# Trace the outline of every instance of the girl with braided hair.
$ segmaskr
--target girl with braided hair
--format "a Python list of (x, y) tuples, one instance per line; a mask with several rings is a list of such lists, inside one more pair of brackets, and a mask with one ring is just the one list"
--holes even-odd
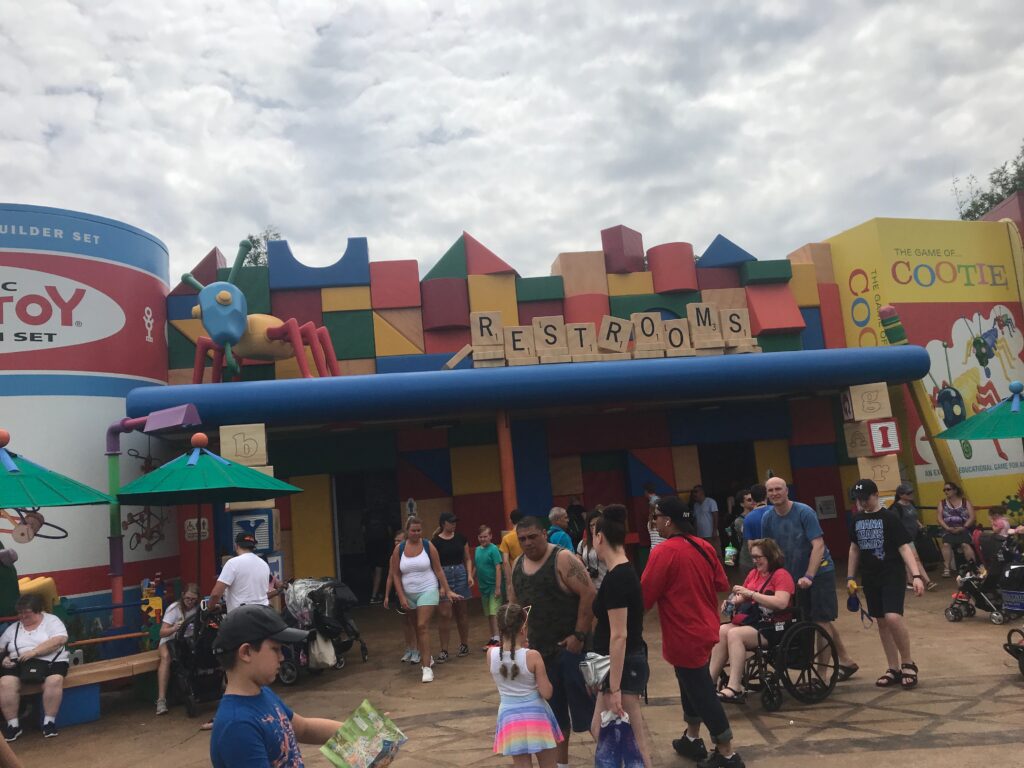
[(487, 649), (488, 666), (501, 696), (494, 742), (494, 753), (513, 757), (513, 766), (524, 768), (533, 764), (531, 756), (536, 755), (539, 768), (556, 768), (556, 745), (564, 738), (553, 713), (546, 700), (552, 696), (553, 688), (547, 675), (542, 657), (536, 650), (526, 648), (528, 610), (515, 603), (508, 603), (498, 608), (497, 619), (501, 645)]

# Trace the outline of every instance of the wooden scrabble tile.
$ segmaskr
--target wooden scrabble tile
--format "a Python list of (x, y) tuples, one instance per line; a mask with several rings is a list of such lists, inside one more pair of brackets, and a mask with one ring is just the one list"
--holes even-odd
[(505, 356), (503, 347), (473, 347), (473, 360), (494, 360), (499, 359), (503, 360)]
[(742, 354), (753, 353), (763, 351), (755, 344), (752, 343), (748, 344), (727, 346), (724, 350), (726, 354)]
[(566, 353), (562, 353), (558, 354), (554, 354), (540, 355), (539, 359), (541, 364), (551, 364), (568, 363), (573, 361), (573, 356)]
[(749, 314), (747, 309), (729, 308), (720, 310), (720, 326), (723, 339), (727, 342), (738, 339), (747, 340), (751, 338)]
[(632, 352), (632, 359), (650, 359), (665, 358), (665, 349), (653, 350), (649, 350), (637, 349)]
[(505, 367), (505, 360), (503, 359), (483, 360), (474, 359), (473, 366), (475, 368), (490, 368)]
[(636, 350), (653, 350), (664, 349), (664, 322), (659, 312), (640, 312), (631, 314), (630, 319), (633, 324), (634, 341)]
[(599, 359), (603, 361), (618, 360), (630, 360), (632, 355), (628, 352), (607, 352), (598, 355)]
[(455, 367), (472, 353), (473, 349), (472, 345), (467, 344), (458, 352), (444, 364), (443, 368), (447, 370), (455, 369)]
[(597, 337), (597, 346), (599, 350), (615, 353), (626, 352), (632, 331), (632, 322), (608, 315), (604, 315)]
[(516, 366), (537, 365), (539, 364), (539, 359), (535, 356), (522, 356), (520, 357), (514, 357), (508, 358), (507, 362), (508, 366), (512, 367)]
[(863, 457), (867, 457), (872, 455), (872, 446), (868, 426), (866, 422), (852, 422), (843, 424), (844, 437), (847, 455), (852, 458)]
[(685, 347), (681, 348), (670, 348), (665, 350), (665, 357), (691, 357), (696, 355), (696, 351), (689, 347)]
[(721, 332), (719, 324), (719, 312), (716, 306), (702, 302), (688, 304), (686, 308), (687, 318), (690, 324), (691, 337), (695, 340), (699, 338), (721, 338)]
[(503, 332), (502, 313), (495, 311), (482, 312), (484, 311), (470, 313), (470, 322), (471, 342), (473, 347), (490, 346), (501, 346), (503, 342)]
[(533, 319), (532, 324), (535, 344), (537, 352), (542, 355), (547, 352), (558, 354), (553, 350), (560, 349), (568, 349), (565, 321), (562, 315), (537, 317)]
[(574, 363), (599, 362), (603, 360), (605, 356), (595, 353), (584, 353), (580, 354), (575, 354), (571, 355), (573, 364)]
[(673, 351), (688, 350), (692, 349), (690, 334), (690, 326), (688, 319), (676, 319), (663, 322), (666, 350)]
[(725, 349), (720, 347), (718, 348), (713, 348), (695, 349), (694, 352), (696, 356), (712, 356), (721, 355), (725, 354)]
[(519, 357), (536, 357), (533, 330), (533, 326), (509, 326), (504, 329), (504, 345), (505, 357), (510, 360)]
[(693, 349), (704, 349), (725, 348), (725, 343), (721, 338), (707, 337), (694, 337), (693, 342)]
[(573, 355), (592, 354), (596, 353), (596, 332), (594, 323), (570, 323), (565, 325), (569, 352)]

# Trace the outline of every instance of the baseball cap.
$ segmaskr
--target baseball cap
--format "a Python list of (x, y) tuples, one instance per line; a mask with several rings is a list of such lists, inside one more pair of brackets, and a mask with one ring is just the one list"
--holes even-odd
[(690, 509), (678, 496), (666, 496), (660, 498), (656, 506), (657, 512), (670, 518), (673, 522), (680, 523), (692, 523), (692, 514)]
[(239, 546), (254, 548), (257, 546), (257, 541), (255, 537), (252, 533), (240, 532), (235, 536), (235, 544)]
[(458, 518), (455, 513), (451, 512), (442, 512), (439, 517), (439, 523), (442, 525), (446, 523), (454, 523), (458, 522)]
[(878, 488), (875, 482), (869, 479), (861, 479), (853, 486), (852, 495), (859, 500), (867, 500), (870, 496), (878, 493)]
[(247, 604), (230, 611), (221, 622), (213, 647), (214, 653), (221, 654), (233, 651), (246, 643), (254, 644), (269, 639), (284, 643), (302, 642), (308, 638), (309, 631), (289, 627), (282, 618), (270, 606), (257, 604)]

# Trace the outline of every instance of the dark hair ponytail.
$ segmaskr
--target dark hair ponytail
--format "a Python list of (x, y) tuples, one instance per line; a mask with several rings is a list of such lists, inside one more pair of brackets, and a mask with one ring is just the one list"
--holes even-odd
[(609, 545), (619, 548), (625, 545), (627, 510), (622, 504), (612, 504), (603, 508), (601, 515), (596, 521), (595, 530), (604, 536)]

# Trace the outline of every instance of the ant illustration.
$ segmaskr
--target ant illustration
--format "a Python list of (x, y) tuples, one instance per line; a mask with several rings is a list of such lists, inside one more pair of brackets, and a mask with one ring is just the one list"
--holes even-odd
[(975, 334), (970, 322), (965, 318), (961, 318), (967, 324), (971, 338), (970, 343), (965, 349), (963, 364), (967, 363), (972, 353), (987, 377), (991, 378), (990, 362), (994, 359), (998, 360), (1006, 378), (1010, 378), (1009, 370), (1012, 366), (1012, 355), (1005, 338), (1001, 334), (1006, 334), (1012, 337), (1017, 329), (1012, 316), (1007, 313), (995, 315), (990, 329), (982, 331), (981, 319), (979, 314), (979, 333)]
[(202, 336), (197, 339), (193, 379), (194, 385), (202, 382), (207, 353), (214, 351), (212, 379), (215, 383), (221, 382), (224, 368), (232, 375), (238, 375), (244, 359), (271, 361), (295, 358), (302, 378), (312, 377), (305, 355), (305, 346), (309, 347), (319, 376), (339, 376), (340, 370), (328, 330), (308, 322), (300, 326), (294, 318), (284, 320), (265, 314), (249, 314), (245, 296), (235, 283), (240, 269), (253, 244), (247, 240), (242, 240), (227, 280), (215, 282), (204, 286), (189, 273), (182, 276), (182, 281), (199, 291), (198, 304), (192, 311), (193, 317), (201, 319), (209, 337)]

